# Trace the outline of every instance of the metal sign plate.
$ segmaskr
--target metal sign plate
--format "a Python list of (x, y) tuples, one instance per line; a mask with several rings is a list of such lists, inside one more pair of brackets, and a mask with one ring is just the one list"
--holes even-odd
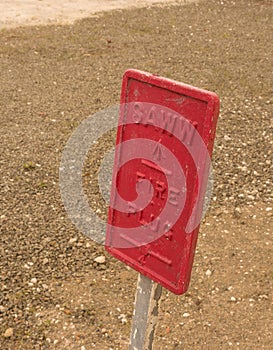
[(121, 97), (121, 104), (115, 154), (115, 162), (106, 236), (106, 248), (108, 252), (141, 273), (152, 279), (176, 294), (183, 294), (188, 288), (206, 189), (217, 119), (219, 112), (219, 98), (213, 93), (137, 70), (129, 70), (124, 74)]

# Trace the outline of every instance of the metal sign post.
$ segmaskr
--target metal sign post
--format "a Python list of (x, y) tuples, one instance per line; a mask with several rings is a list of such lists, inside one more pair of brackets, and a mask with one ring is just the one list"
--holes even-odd
[(162, 292), (162, 287), (158, 284), (154, 282), (150, 279), (139, 273), (135, 301), (135, 308), (132, 323), (131, 335), (130, 340), (129, 350), (152, 350), (154, 341), (155, 333), (157, 322), (159, 310), (159, 306)]
[(140, 272), (138, 283), (130, 344), (130, 350), (152, 350), (162, 286), (176, 294), (182, 294), (186, 292), (189, 285), (195, 250), (205, 196), (210, 167), (210, 163), (219, 109), (219, 99), (214, 93), (144, 72), (128, 69), (123, 79), (119, 120), (118, 124), (114, 166), (105, 247), (110, 254)]

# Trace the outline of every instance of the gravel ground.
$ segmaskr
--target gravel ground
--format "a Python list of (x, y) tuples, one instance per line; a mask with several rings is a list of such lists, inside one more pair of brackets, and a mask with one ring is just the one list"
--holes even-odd
[[(1, 92), (0, 96), (1, 142), (0, 169), (1, 173), (0, 320), (0, 342), (2, 350), (29, 349), (127, 349), (137, 274), (106, 254), (104, 249), (76, 231), (66, 215), (59, 193), (58, 172), (62, 150), (73, 130), (89, 115), (118, 102), (122, 74), (129, 66), (145, 70), (214, 91), (220, 96), (222, 103), (214, 155), (215, 188), (211, 206), (201, 228), (190, 290), (180, 298), (164, 291), (155, 349), (216, 349), (272, 349), (272, 216), (273, 199), (272, 192), (273, 170), (272, 147), (273, 140), (272, 97), (273, 10), (272, 1), (245, 0), (227, 1), (212, 0), (181, 6), (154, 7), (147, 9), (117, 10), (95, 18), (81, 20), (72, 25), (56, 26), (24, 27), (0, 31)], [(98, 147), (97, 155), (90, 157), (86, 168), (95, 173), (102, 153), (114, 140), (110, 134)], [(105, 211), (100, 195), (93, 190), (90, 202)]]

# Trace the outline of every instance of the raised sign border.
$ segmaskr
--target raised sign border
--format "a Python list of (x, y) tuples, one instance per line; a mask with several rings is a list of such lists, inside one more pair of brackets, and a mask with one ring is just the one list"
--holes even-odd
[[(127, 103), (129, 79), (134, 79), (140, 82), (164, 89), (202, 101), (207, 103), (207, 107), (204, 122), (205, 129), (204, 131), (203, 140), (211, 157), (216, 129), (216, 125), (219, 112), (220, 104), (219, 98), (215, 93), (201, 89), (169, 79), (134, 69), (131, 69), (126, 71), (123, 77), (121, 96), (121, 104)], [(152, 271), (148, 271), (139, 263), (124, 253), (124, 249), (119, 249), (105, 245), (106, 250), (112, 255), (146, 276), (157, 282), (174, 293), (177, 294), (183, 294), (188, 289), (196, 244), (199, 229), (199, 225), (192, 233), (187, 264), (188, 264), (187, 269), (188, 273), (187, 276), (181, 276), (176, 285), (162, 277), (157, 273), (153, 273)], [(118, 132), (117, 137), (116, 144), (119, 144), (122, 140), (122, 132)], [(122, 114), (119, 118), (123, 118)], [(110, 235), (108, 231), (106, 235)]]

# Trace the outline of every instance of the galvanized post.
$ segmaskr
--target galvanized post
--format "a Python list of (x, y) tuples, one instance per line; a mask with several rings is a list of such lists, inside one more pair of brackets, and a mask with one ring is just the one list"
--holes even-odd
[(131, 335), (130, 339), (129, 350), (152, 350), (153, 348), (156, 327), (157, 323), (159, 307), (161, 297), (162, 293), (162, 286), (154, 282), (150, 279), (139, 273), (136, 295), (135, 300), (135, 306), (133, 318), (132, 322)]

